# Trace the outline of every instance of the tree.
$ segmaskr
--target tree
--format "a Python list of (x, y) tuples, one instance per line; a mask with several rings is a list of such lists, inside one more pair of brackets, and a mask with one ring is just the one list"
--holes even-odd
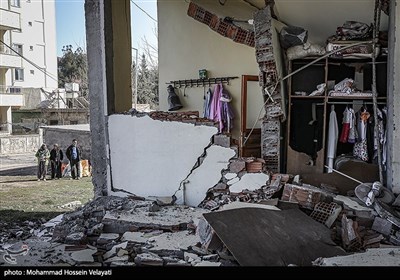
[(63, 46), (62, 52), (63, 56), (59, 59), (58, 64), (59, 88), (65, 87), (65, 83), (78, 83), (80, 88), (81, 94), (86, 97), (88, 97), (88, 80), (87, 75), (88, 71), (87, 56), (81, 47), (78, 47), (74, 52), (72, 45)]
[(157, 109), (159, 100), (158, 95), (158, 68), (154, 67), (148, 66), (147, 61), (145, 54), (142, 54), (141, 58), (140, 63), (137, 68), (133, 62), (133, 74), (135, 74), (134, 71), (138, 70), (138, 77), (137, 79), (138, 83), (137, 98), (138, 104), (150, 104), (150, 108)]

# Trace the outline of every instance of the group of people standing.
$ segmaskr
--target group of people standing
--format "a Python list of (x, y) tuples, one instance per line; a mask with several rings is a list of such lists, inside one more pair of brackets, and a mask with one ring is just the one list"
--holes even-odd
[[(35, 155), (38, 161), (38, 171), (37, 173), (38, 181), (42, 180), (46, 182), (47, 171), (49, 160), (51, 164), (51, 179), (60, 179), (62, 176), (61, 168), (64, 157), (64, 153), (60, 148), (58, 144), (54, 144), (52, 149), (50, 152), (46, 144), (42, 144), (38, 150)], [(72, 179), (80, 180), (80, 166), (81, 154), (80, 150), (77, 145), (77, 140), (73, 139), (71, 145), (67, 149), (65, 153), (66, 156), (69, 161), (71, 169), (71, 173)]]

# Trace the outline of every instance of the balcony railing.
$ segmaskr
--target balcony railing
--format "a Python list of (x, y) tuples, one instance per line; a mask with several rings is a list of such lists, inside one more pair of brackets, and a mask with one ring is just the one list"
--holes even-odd
[(0, 53), (3, 54), (13, 55), (17, 56), (18, 55), (14, 52), (16, 51), (11, 50), (10, 48), (3, 44), (0, 44)]
[(3, 85), (0, 85), (0, 94), (21, 94), (21, 88), (19, 87), (15, 87)]
[(21, 28), (21, 21), (20, 14), (16, 12), (1, 8), (0, 9), (0, 29), (11, 30), (20, 30)]

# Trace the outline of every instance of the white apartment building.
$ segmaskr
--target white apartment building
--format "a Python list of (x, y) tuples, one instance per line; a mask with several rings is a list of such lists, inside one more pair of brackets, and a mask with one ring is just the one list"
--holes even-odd
[[(1, 127), (0, 132), (11, 133), (11, 110), (25, 105), (21, 89), (26, 88), (45, 88), (48, 92), (58, 88), (57, 73), (56, 31), (55, 0), (0, 0), (0, 116), (0, 123)], [(46, 97), (41, 96), (40, 101)]]

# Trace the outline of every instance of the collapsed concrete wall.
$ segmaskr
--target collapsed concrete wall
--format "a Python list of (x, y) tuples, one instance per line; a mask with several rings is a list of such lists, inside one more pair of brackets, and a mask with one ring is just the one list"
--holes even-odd
[[(197, 124), (192, 122), (168, 121), (155, 120), (148, 116), (112, 115), (108, 119), (110, 159), (112, 178), (112, 186), (107, 194), (124, 196), (129, 193), (144, 197), (153, 196), (171, 196), (176, 194), (179, 203), (184, 203), (195, 207), (204, 199), (207, 190), (217, 184), (221, 177), (222, 170), (228, 167), (229, 159), (236, 155), (234, 149), (212, 145), (212, 137), (219, 132), (215, 126)], [(182, 193), (177, 190), (186, 189)]]

